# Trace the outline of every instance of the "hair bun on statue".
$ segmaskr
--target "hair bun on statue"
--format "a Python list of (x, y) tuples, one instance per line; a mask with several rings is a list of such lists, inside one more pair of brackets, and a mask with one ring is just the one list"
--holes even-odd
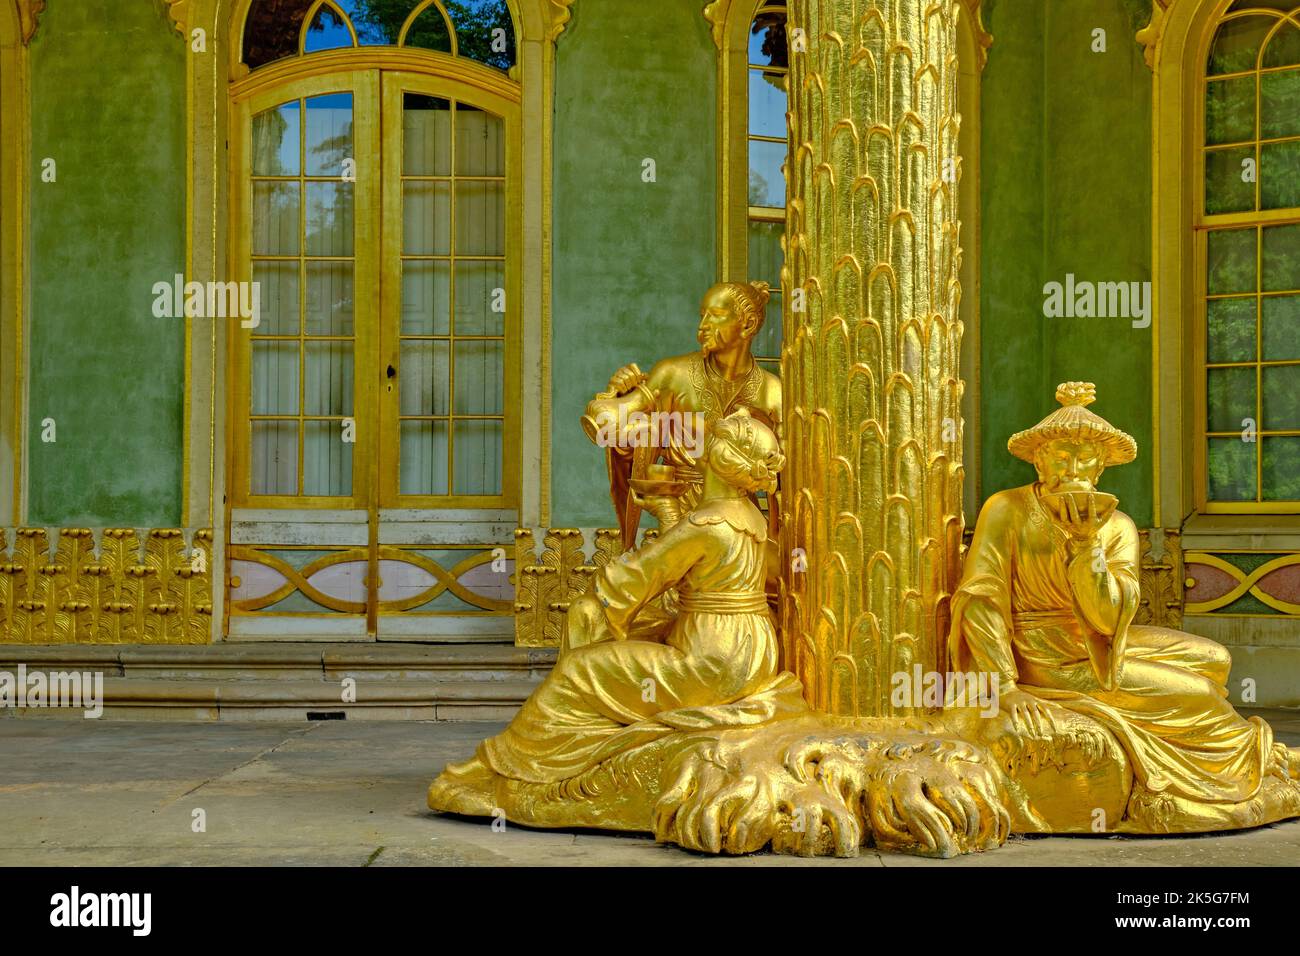
[(771, 296), (771, 285), (765, 281), (757, 280), (750, 283), (749, 284), (753, 292), (753, 298), (756, 305), (760, 311), (765, 311), (768, 302)]

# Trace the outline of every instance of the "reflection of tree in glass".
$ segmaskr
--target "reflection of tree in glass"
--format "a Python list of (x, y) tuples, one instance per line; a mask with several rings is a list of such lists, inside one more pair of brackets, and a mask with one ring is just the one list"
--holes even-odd
[[(505, 70), (515, 62), (515, 42), (513, 24), (506, 0), (444, 0), (444, 5), (456, 31), (459, 55)], [(415, 5), (410, 0), (353, 0), (356, 10), (355, 19), (360, 33), (362, 24), (384, 34), (390, 43), (395, 43), (402, 27)], [(418, 17), (407, 36), (406, 45), (437, 50), (450, 50), (450, 44), (443, 18), (433, 6)], [(504, 42), (504, 50), (493, 49), (496, 36)], [(503, 31), (494, 37), (495, 30)]]
[(756, 206), (770, 206), (769, 193), (769, 185), (766, 179), (755, 170), (751, 168), (749, 174), (748, 204)]
[(759, 13), (755, 18), (751, 30), (752, 35), (764, 34), (761, 49), (763, 56), (767, 58), (769, 66), (788, 68), (788, 56), (786, 30), (787, 14), (782, 10), (770, 10)]
[[(444, 5), (456, 31), (460, 55), (503, 70), (509, 69), (515, 62), (516, 50), (513, 23), (506, 0), (444, 0)], [(252, 70), (281, 58), (296, 55), (303, 21), (313, 0), (254, 0), (247, 18), (244, 36), (244, 61)], [(349, 17), (362, 45), (396, 45), (402, 27), (417, 4), (417, 0), (334, 0)], [(428, 49), (450, 51), (450, 41), (444, 20), (436, 8), (431, 6), (418, 17), (407, 36), (407, 45)], [(332, 26), (338, 19), (324, 7), (322, 12)]]

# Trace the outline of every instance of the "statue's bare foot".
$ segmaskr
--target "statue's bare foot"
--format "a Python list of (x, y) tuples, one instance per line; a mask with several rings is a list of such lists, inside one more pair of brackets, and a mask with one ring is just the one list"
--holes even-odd
[(496, 808), (495, 794), (497, 775), (476, 756), (464, 762), (447, 765), (439, 776), (430, 786), (428, 793), (428, 805), (431, 809), (471, 816), (492, 816)]

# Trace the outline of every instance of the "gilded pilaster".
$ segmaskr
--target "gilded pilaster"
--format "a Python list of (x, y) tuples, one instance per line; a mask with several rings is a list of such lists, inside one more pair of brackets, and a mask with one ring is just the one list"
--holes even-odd
[(949, 595), (958, 577), (962, 531), (961, 402), (957, 200), (956, 0), (792, 0), (788, 30), (791, 46), (787, 245), (783, 272), (785, 439), (790, 462), (785, 477), (783, 547), (792, 566), (781, 595), (785, 664), (802, 678), (811, 705), (836, 714), (889, 715), (890, 675), (917, 665), (941, 671)]

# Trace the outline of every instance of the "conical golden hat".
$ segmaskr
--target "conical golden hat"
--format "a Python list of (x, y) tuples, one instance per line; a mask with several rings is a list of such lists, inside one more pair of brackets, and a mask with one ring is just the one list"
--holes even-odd
[(1094, 383), (1068, 382), (1058, 385), (1055, 398), (1062, 406), (1031, 428), (1014, 434), (1008, 441), (1008, 450), (1017, 457), (1032, 463), (1036, 452), (1043, 444), (1056, 439), (1064, 439), (1076, 442), (1092, 442), (1104, 448), (1106, 465), (1124, 464), (1135, 460), (1138, 445), (1134, 439), (1085, 407), (1096, 400), (1096, 389)]

